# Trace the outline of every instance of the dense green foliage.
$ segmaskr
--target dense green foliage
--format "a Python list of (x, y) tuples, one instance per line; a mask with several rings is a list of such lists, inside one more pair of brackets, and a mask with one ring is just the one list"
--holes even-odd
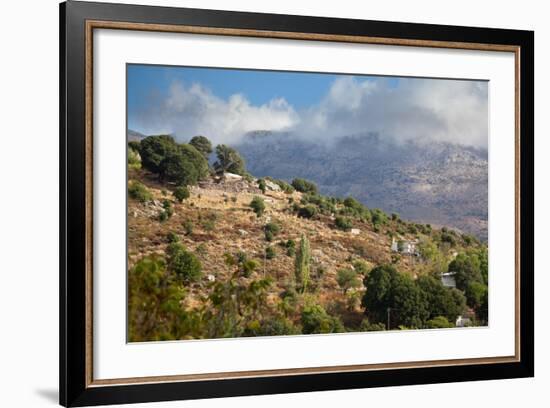
[(257, 196), (254, 196), (250, 204), (250, 206), (253, 210), (257, 217), (261, 217), (263, 214), (265, 210), (265, 205), (264, 201), (261, 197)]
[(450, 321), (454, 322), (458, 316), (465, 312), (466, 306), (466, 302), (464, 296), (461, 292), (455, 289), (450, 289), (443, 286), (440, 279), (427, 275), (425, 275), (418, 278), (416, 282), (424, 294), (429, 308), (429, 318), (433, 319), (439, 316), (443, 316)]
[(451, 328), (456, 326), (448, 320), (448, 319), (443, 316), (438, 316), (431, 319), (426, 322), (426, 328), (432, 329), (445, 328)]
[(186, 283), (194, 282), (200, 279), (202, 275), (202, 265), (196, 256), (192, 253), (186, 250), (184, 246), (178, 242), (174, 242), (169, 245), (167, 251), (168, 260), (167, 264), (170, 271), (174, 272), (177, 277), (182, 281)]
[(299, 207), (298, 210), (298, 216), (304, 218), (308, 218), (308, 219), (312, 218), (316, 215), (318, 211), (316, 206), (311, 205), (305, 205), (307, 206)]
[(174, 182), (178, 185), (192, 185), (208, 175), (208, 163), (204, 156), (194, 147), (188, 144), (178, 144), (170, 135), (160, 135), (158, 136), (149, 136), (143, 139), (139, 144), (139, 153), (141, 157), (142, 166), (153, 173), (158, 174), (160, 179), (163, 180)]
[(159, 135), (157, 136), (149, 136), (140, 141), (139, 151), (142, 162), (142, 166), (153, 173), (160, 174), (161, 170), (161, 164), (167, 155), (177, 149), (177, 145), (172, 136), (166, 135)]
[(317, 304), (313, 304), (311, 305), (306, 305), (301, 314), (302, 332), (306, 334), (333, 333), (345, 332), (344, 327), (339, 319), (328, 314), (323, 307)]
[(316, 184), (310, 181), (300, 178), (295, 178), (292, 182), (291, 184), (294, 189), (298, 191), (303, 193), (316, 194), (318, 193), (318, 189)]
[(352, 229), (353, 225), (352, 221), (349, 218), (341, 216), (337, 216), (335, 220), (335, 224), (337, 228), (342, 230), (344, 231), (348, 231)]
[(259, 179), (258, 182), (258, 186), (259, 188), (262, 192), (264, 194), (266, 193), (266, 189), (267, 189), (266, 183), (264, 179)]
[(375, 268), (370, 272), (364, 283), (367, 289), (362, 301), (362, 305), (366, 308), (366, 312), (370, 320), (378, 322), (386, 321), (389, 309), (390, 315), (390, 327), (395, 328), (401, 325), (418, 328), (422, 327), (429, 316), (428, 305), (424, 294), (412, 278), (404, 274), (398, 273), (394, 266), (384, 265)]
[(128, 158), (128, 167), (131, 169), (140, 169), (141, 167), (141, 158), (138, 151), (134, 149), (130, 148), (128, 148), (127, 156)]
[(369, 266), (368, 265), (365, 261), (358, 259), (352, 263), (352, 265), (355, 271), (358, 275), (363, 278), (366, 277), (370, 270)]
[(205, 178), (208, 174), (208, 164), (206, 160), (199, 151), (190, 145), (178, 145), (176, 149), (168, 153), (160, 165), (160, 175), (162, 179), (174, 182), (180, 186), (194, 185), (201, 179)]
[(145, 185), (144, 185), (138, 181), (132, 181), (128, 187), (128, 193), (129, 197), (143, 203), (147, 202), (152, 200), (152, 195)]
[(209, 159), (208, 158), (213, 151), (212, 143), (211, 143), (209, 139), (204, 136), (195, 136), (189, 141), (189, 145), (191, 145), (192, 146), (204, 156), (207, 161)]
[(282, 180), (278, 179), (267, 178), (271, 181), (279, 186), (284, 193), (290, 194), (294, 192), (295, 190), (295, 188), (290, 184)]
[(361, 281), (359, 280), (357, 272), (351, 269), (340, 269), (337, 274), (337, 283), (343, 291), (345, 295), (349, 289), (353, 288), (357, 288), (361, 286)]
[(182, 202), (186, 199), (190, 197), (190, 193), (188, 188), (185, 186), (179, 186), (174, 190), (173, 194), (176, 199), (177, 200), (181, 203)]
[(244, 176), (246, 172), (244, 159), (240, 155), (236, 150), (226, 145), (221, 144), (217, 146), (215, 150), (216, 154), (217, 160), (214, 164), (214, 168), (218, 174), (222, 174), (227, 172)]

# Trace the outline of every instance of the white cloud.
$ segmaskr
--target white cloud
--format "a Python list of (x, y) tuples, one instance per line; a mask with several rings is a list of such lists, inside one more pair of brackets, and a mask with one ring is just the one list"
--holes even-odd
[(217, 96), (198, 83), (187, 87), (180, 82), (173, 82), (166, 99), (140, 116), (138, 123), (144, 133), (174, 133), (179, 140), (186, 140), (195, 135), (202, 134), (212, 139), (214, 143), (237, 143), (246, 132), (258, 130), (290, 131), (301, 137), (329, 141), (336, 137), (375, 132), (381, 136), (399, 141), (414, 139), (444, 141), (479, 147), (486, 147), (488, 135), (488, 93), (487, 82), (450, 80), (416, 79), (401, 79), (397, 82), (386, 79), (359, 79), (355, 77), (345, 76), (337, 79), (319, 103), (298, 112), (283, 98), (277, 98), (260, 106), (253, 106), (244, 95), (236, 94), (225, 100)]
[(157, 106), (151, 107), (136, 118), (136, 122), (142, 127), (144, 133), (149, 134), (172, 133), (180, 140), (184, 141), (195, 135), (201, 134), (207, 136), (215, 143), (236, 143), (244, 133), (256, 130), (284, 131), (294, 126), (298, 120), (298, 116), (292, 107), (283, 98), (276, 98), (261, 106), (253, 106), (242, 94), (234, 94), (227, 100), (218, 97), (201, 85), (196, 83), (186, 88), (181, 82), (174, 82), (170, 87), (168, 97)]
[(374, 132), (397, 141), (413, 139), (418, 140), (438, 140), (479, 147), (487, 147), (488, 127), (487, 84), (483, 82), (448, 80), (418, 79), (400, 79), (396, 86), (386, 79), (371, 79), (359, 80), (354, 77), (341, 77), (333, 83), (329, 92), (319, 104), (302, 113), (302, 120), (297, 132), (307, 137), (334, 137)]

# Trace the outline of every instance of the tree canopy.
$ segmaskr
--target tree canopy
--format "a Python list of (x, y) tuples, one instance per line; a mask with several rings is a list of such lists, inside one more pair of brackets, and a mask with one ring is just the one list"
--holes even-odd
[(314, 183), (310, 181), (306, 180), (302, 178), (294, 178), (291, 184), (297, 191), (304, 193), (317, 194), (318, 190), (317, 185)]
[(158, 175), (161, 179), (174, 182), (179, 185), (191, 185), (208, 175), (208, 163), (204, 156), (194, 146), (187, 144), (177, 144), (171, 135), (159, 135), (157, 136), (149, 136), (142, 140), (139, 145), (139, 151), (141, 158), (142, 166), (146, 169)]
[(189, 145), (193, 146), (196, 149), (208, 160), (209, 157), (213, 150), (212, 144), (209, 139), (204, 136), (195, 136), (189, 141)]
[(217, 145), (215, 150), (216, 154), (217, 160), (214, 164), (214, 168), (218, 174), (222, 174), (226, 172), (242, 175), (246, 174), (245, 164), (244, 160), (236, 150), (224, 144), (219, 144), (221, 145)]
[(401, 325), (409, 327), (422, 327), (429, 316), (428, 304), (425, 295), (412, 278), (404, 274), (398, 273), (394, 267), (390, 265), (383, 265), (372, 269), (364, 281), (366, 292), (361, 303), (366, 309), (366, 313), (370, 319), (377, 322), (386, 321), (389, 308), (390, 316), (390, 328), (395, 328)]
[(208, 163), (201, 153), (192, 146), (183, 144), (178, 146), (172, 151), (168, 153), (160, 165), (160, 176), (168, 181), (172, 181), (181, 186), (192, 185), (196, 184), (200, 180), (208, 175)]

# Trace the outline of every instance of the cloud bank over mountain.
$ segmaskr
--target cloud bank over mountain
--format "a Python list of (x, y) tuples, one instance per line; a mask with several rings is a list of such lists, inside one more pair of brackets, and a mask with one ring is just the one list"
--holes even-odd
[(383, 78), (366, 78), (351, 76), (342, 76), (335, 80), (320, 101), (306, 108), (296, 109), (282, 97), (274, 98), (262, 105), (253, 105), (244, 94), (234, 94), (226, 99), (218, 97), (214, 92), (199, 83), (186, 84), (180, 81), (173, 81), (165, 98), (147, 105), (134, 119), (143, 134), (172, 133), (179, 141), (185, 141), (195, 135), (201, 134), (207, 136), (215, 143), (238, 144), (246, 133), (259, 130), (293, 133), (298, 137), (331, 143), (336, 138), (356, 134), (377, 133), (380, 137), (393, 139), (397, 142), (410, 140), (441, 141), (486, 149), (488, 140), (488, 83), (481, 81), (446, 80), (401, 78), (397, 81)]

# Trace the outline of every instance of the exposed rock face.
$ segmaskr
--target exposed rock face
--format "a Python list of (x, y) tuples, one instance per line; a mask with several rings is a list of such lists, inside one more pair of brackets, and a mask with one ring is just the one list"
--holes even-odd
[(225, 173), (223, 176), (215, 178), (209, 178), (199, 182), (199, 187), (205, 189), (223, 191), (229, 193), (242, 193), (242, 192), (254, 194), (261, 194), (261, 191), (254, 180), (250, 182), (245, 179), (241, 176), (229, 173)]
[(432, 142), (408, 142), (397, 144), (370, 134), (341, 138), (330, 144), (322, 144), (304, 141), (287, 134), (264, 132), (260, 135), (251, 134), (237, 147), (246, 160), (249, 171), (259, 177), (269, 176), (289, 181), (295, 177), (303, 177), (316, 182), (323, 194), (338, 196), (352, 195), (371, 208), (380, 208), (388, 212), (396, 212), (406, 219), (438, 225), (447, 225), (475, 235), (483, 239), (487, 239), (488, 201), (488, 169), (487, 152), (455, 144)]

